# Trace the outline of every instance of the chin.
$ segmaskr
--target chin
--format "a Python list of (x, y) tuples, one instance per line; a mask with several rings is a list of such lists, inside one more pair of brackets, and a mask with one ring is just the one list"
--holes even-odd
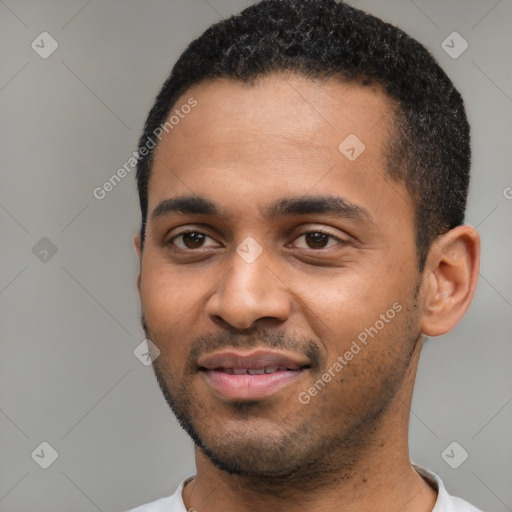
[(265, 477), (291, 474), (304, 464), (304, 458), (309, 458), (306, 454), (297, 452), (297, 447), (290, 436), (282, 436), (278, 439), (269, 440), (272, 433), (256, 436), (249, 428), (249, 432), (243, 434), (239, 433), (235, 434), (229, 433), (223, 436), (222, 440), (216, 439), (206, 441), (202, 440), (199, 446), (215, 466), (228, 473), (243, 476)]

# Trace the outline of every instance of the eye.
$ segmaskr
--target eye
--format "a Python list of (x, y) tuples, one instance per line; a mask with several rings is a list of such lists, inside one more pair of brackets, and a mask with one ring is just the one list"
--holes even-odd
[[(210, 236), (205, 233), (198, 231), (194, 231), (190, 230), (190, 231), (183, 232), (171, 238), (167, 243), (171, 245), (174, 245), (180, 249), (185, 250), (204, 248), (205, 246), (204, 244), (207, 239), (213, 240)], [(218, 246), (217, 242), (205, 247)]]
[[(313, 249), (323, 249), (331, 247), (339, 243), (343, 244), (345, 242), (339, 238), (327, 233), (320, 231), (309, 231), (299, 236), (295, 240), (303, 239), (306, 245), (298, 248)], [(331, 239), (335, 242), (329, 245), (329, 239)]]

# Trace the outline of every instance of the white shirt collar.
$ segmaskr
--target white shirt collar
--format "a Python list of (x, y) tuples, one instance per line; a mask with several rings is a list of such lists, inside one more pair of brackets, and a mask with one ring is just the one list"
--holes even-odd
[[(416, 471), (438, 494), (436, 502), (432, 512), (483, 512), (463, 500), (449, 495), (442, 481), (438, 475), (416, 464), (412, 463), (413, 467)], [(182, 493), (185, 486), (195, 476), (190, 476), (181, 482), (173, 495), (158, 500), (136, 508), (127, 512), (187, 512), (183, 500)]]

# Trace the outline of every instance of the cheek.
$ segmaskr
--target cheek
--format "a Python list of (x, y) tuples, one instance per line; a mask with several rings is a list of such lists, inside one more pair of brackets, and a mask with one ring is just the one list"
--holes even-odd
[(188, 355), (188, 344), (192, 333), (191, 326), (193, 322), (190, 317), (193, 313), (194, 307), (200, 301), (201, 291), (197, 282), (192, 285), (188, 284), (180, 273), (164, 265), (147, 266), (142, 272), (140, 292), (142, 309), (148, 329), (147, 335), (160, 351), (158, 363), (163, 378), (174, 387), (181, 374)]
[(191, 284), (189, 279), (185, 279), (176, 269), (170, 269), (166, 264), (152, 264), (142, 268), (140, 292), (142, 308), (148, 325), (151, 331), (157, 335), (172, 335), (174, 331), (180, 329), (180, 323), (186, 319), (187, 312), (191, 310), (195, 304), (199, 302), (204, 291), (201, 287), (201, 283), (196, 280)]
[(337, 276), (323, 277), (302, 276), (293, 287), (297, 303), (302, 302), (302, 312), (308, 324), (306, 328), (314, 332), (322, 344), (330, 365), (334, 364), (338, 356), (350, 358), (349, 364), (352, 369), (361, 371), (369, 365), (377, 366), (379, 361), (389, 356), (398, 346), (391, 348), (390, 344), (402, 330), (406, 307), (403, 293), (399, 292), (402, 287), (396, 275), (359, 272), (341, 272)]
[(346, 272), (338, 269), (337, 273), (322, 276), (318, 275), (314, 276), (304, 274), (297, 279), (295, 285), (290, 287), (294, 290), (297, 302), (302, 302), (304, 307), (304, 313), (312, 319), (316, 318), (325, 324), (325, 330), (332, 335), (338, 334), (344, 338), (354, 333), (360, 328), (364, 328), (366, 323), (371, 320), (375, 321), (393, 302), (392, 297), (388, 287), (383, 287), (387, 293), (382, 293), (374, 286), (374, 280), (361, 272)]

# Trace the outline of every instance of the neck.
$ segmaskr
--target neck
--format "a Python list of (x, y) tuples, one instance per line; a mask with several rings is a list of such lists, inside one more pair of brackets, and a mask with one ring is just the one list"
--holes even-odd
[[(359, 512), (364, 510), (430, 512), (434, 506), (437, 494), (411, 466), (407, 439), (410, 408), (415, 377), (421, 346), (421, 340), (417, 345), (401, 387), (391, 403), (371, 432), (364, 432), (366, 438), (364, 443), (357, 443), (357, 431), (350, 441), (327, 455), (313, 468), (308, 469), (312, 477), (309, 482), (302, 474), (280, 478), (257, 478), (228, 474), (215, 466), (200, 448), (196, 448), (197, 477), (184, 488), (183, 498), (187, 510), (193, 509), (199, 512), (252, 512), (279, 509), (285, 509), (289, 512), (317, 511), (328, 512)], [(364, 445), (363, 451), (357, 448)]]

